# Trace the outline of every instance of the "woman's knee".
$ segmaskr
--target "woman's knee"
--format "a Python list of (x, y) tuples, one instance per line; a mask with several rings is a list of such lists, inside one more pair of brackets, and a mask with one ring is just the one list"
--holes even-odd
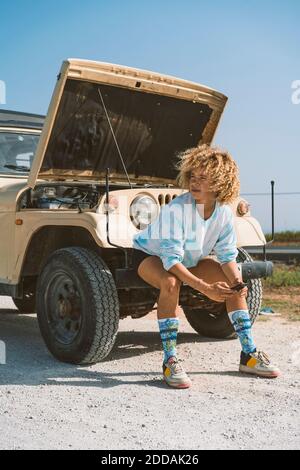
[(213, 259), (209, 258), (205, 258), (200, 260), (197, 265), (193, 267), (188, 269), (191, 273), (209, 283), (213, 283), (218, 281), (229, 282), (223, 271), (220, 263)]
[(161, 284), (161, 291), (167, 292), (167, 293), (171, 295), (174, 294), (178, 294), (179, 291), (182, 283), (176, 276), (168, 274), (166, 274), (166, 275), (162, 277)]

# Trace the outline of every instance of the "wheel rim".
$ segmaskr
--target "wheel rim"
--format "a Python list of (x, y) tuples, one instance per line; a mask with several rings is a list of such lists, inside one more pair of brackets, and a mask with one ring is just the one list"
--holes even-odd
[(53, 274), (52, 278), (50, 279), (46, 293), (46, 309), (48, 322), (53, 335), (57, 341), (65, 345), (69, 345), (75, 341), (81, 330), (83, 314), (82, 309), (82, 299), (78, 287), (70, 274), (61, 271)]

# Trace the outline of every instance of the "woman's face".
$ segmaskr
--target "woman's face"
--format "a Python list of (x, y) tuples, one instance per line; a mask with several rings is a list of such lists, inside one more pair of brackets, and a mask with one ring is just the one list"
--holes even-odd
[(196, 200), (202, 203), (213, 202), (216, 198), (216, 194), (210, 190), (210, 182), (209, 178), (203, 169), (199, 168), (200, 169), (195, 169), (191, 171), (191, 174), (189, 184), (189, 190), (195, 199)]

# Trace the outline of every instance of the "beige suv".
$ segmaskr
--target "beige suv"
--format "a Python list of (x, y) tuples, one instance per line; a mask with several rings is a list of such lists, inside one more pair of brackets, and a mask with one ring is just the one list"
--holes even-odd
[[(212, 140), (227, 100), (221, 93), (195, 83), (151, 72), (110, 64), (71, 59), (63, 63), (46, 117), (9, 112), (0, 112), (0, 294), (11, 296), (21, 313), (37, 313), (40, 330), (50, 352), (59, 360), (79, 364), (90, 364), (104, 359), (112, 349), (117, 335), (119, 320), (128, 316), (139, 318), (153, 311), (159, 292), (143, 281), (131, 267), (132, 236), (158, 216), (161, 207), (183, 192), (175, 184), (174, 156), (180, 151)], [(239, 252), (237, 261), (250, 290), (247, 300), (253, 322), (259, 312), (262, 294), (261, 278), (272, 274), (272, 264), (268, 262), (253, 262), (242, 246), (264, 246), (266, 241), (259, 223), (251, 215), (247, 203), (239, 198), (232, 206), (235, 218)], [(180, 295), (180, 303), (190, 323), (199, 334), (224, 339), (234, 334), (223, 304), (215, 302), (183, 284)]]

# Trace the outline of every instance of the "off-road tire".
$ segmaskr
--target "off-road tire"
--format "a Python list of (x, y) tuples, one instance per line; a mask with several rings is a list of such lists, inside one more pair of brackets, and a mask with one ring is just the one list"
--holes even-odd
[[(84, 365), (93, 364), (105, 359), (113, 347), (117, 334), (119, 322), (119, 303), (117, 291), (112, 274), (107, 266), (97, 253), (81, 247), (71, 247), (57, 250), (47, 260), (38, 279), (37, 290), (37, 315), (41, 333), (48, 348), (54, 357), (63, 362)], [(69, 344), (61, 339), (58, 333), (59, 329), (55, 326), (62, 320), (55, 321), (57, 315), (61, 315), (61, 309), (55, 301), (50, 299), (56, 298), (62, 288), (64, 293), (69, 290), (73, 282), (72, 300), (74, 298), (79, 306), (80, 325), (77, 332), (73, 333), (77, 335)], [(61, 286), (60, 279), (70, 279), (69, 285)], [(73, 307), (70, 308), (73, 316)]]

